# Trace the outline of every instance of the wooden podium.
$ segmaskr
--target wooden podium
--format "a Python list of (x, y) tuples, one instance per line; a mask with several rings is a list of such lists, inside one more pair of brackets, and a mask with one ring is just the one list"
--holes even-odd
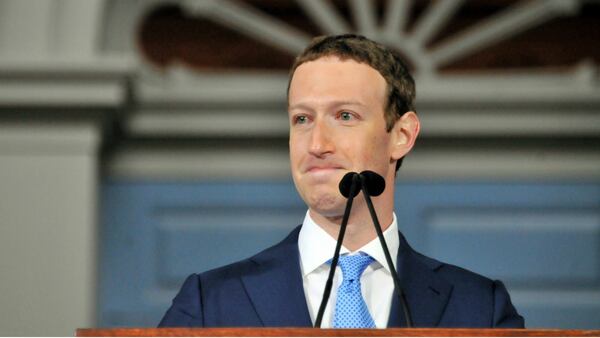
[(535, 329), (441, 329), (436, 328), (390, 329), (325, 329), (303, 328), (159, 328), (118, 328), (116, 329), (77, 329), (76, 336), (80, 337), (101, 336), (127, 336), (131, 337), (140, 336), (158, 337), (165, 336), (175, 337), (180, 336), (191, 336), (202, 337), (211, 336), (215, 337), (226, 336), (261, 337), (288, 336), (292, 337), (307, 336), (346, 337), (369, 336), (379, 336), (383, 337), (390, 336), (452, 336), (456, 337), (467, 336), (497, 336), (512, 337), (516, 336), (535, 337), (543, 336), (556, 337), (582, 336), (587, 337), (600, 337), (600, 330), (557, 330)]

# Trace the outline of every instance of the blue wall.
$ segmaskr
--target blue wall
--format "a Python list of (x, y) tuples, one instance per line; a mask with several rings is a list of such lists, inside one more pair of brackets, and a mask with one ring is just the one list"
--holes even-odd
[[(505, 282), (519, 311), (525, 316), (527, 327), (568, 328), (600, 328), (600, 183), (582, 184), (514, 183), (498, 184), (465, 182), (441, 183), (405, 182), (397, 184), (396, 209), (400, 228), (414, 248), (445, 262), (456, 264)], [(168, 183), (122, 180), (110, 180), (102, 185), (99, 326), (156, 326), (186, 276), (193, 272), (199, 272), (247, 257), (279, 241), (295, 226), (302, 222), (306, 208), (290, 182), (242, 182), (230, 183), (186, 182)]]

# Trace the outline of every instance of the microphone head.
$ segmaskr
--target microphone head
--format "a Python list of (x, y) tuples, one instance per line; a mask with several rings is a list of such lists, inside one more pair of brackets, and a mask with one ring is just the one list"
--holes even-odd
[(365, 184), (367, 189), (370, 196), (379, 196), (385, 189), (385, 179), (380, 175), (372, 171), (367, 170), (360, 173), (360, 174), (364, 179)]
[[(354, 177), (358, 175), (358, 173), (354, 172), (348, 172), (348, 173), (344, 175), (339, 184), (339, 188), (340, 192), (344, 197), (349, 198), (350, 194), (350, 192), (354, 178)], [(354, 198), (360, 191), (360, 186), (357, 186), (357, 187), (354, 192)]]

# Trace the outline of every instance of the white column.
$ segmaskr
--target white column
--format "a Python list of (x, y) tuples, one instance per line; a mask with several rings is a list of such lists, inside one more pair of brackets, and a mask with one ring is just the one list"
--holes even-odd
[(76, 327), (94, 327), (96, 302), (96, 226), (97, 148), (100, 135), (93, 123), (10, 123), (2, 122), (0, 127), (0, 269), (2, 276), (0, 284), (0, 335), (31, 336), (72, 336)]
[(53, 17), (53, 13), (54, 1), (18, 0), (6, 0), (0, 2), (0, 56), (15, 56), (32, 57), (46, 55), (50, 49), (51, 44)]
[(104, 8), (104, 0), (1, 0), (0, 5), (0, 57), (16, 57), (28, 59), (38, 59), (52, 56), (89, 59), (97, 52)]

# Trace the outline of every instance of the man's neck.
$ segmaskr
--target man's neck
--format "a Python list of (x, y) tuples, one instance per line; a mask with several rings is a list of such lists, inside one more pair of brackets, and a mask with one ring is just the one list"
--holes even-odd
[[(347, 249), (353, 252), (359, 249), (377, 237), (377, 233), (367, 207), (365, 203), (357, 203), (352, 210), (347, 226), (343, 244)], [(336, 240), (337, 240), (343, 216), (342, 215), (331, 217), (324, 216), (310, 209), (310, 215), (314, 222)], [(379, 208), (375, 205), (376, 212), (383, 232), (391, 225), (393, 218), (392, 209), (388, 210), (382, 210), (387, 208)]]

